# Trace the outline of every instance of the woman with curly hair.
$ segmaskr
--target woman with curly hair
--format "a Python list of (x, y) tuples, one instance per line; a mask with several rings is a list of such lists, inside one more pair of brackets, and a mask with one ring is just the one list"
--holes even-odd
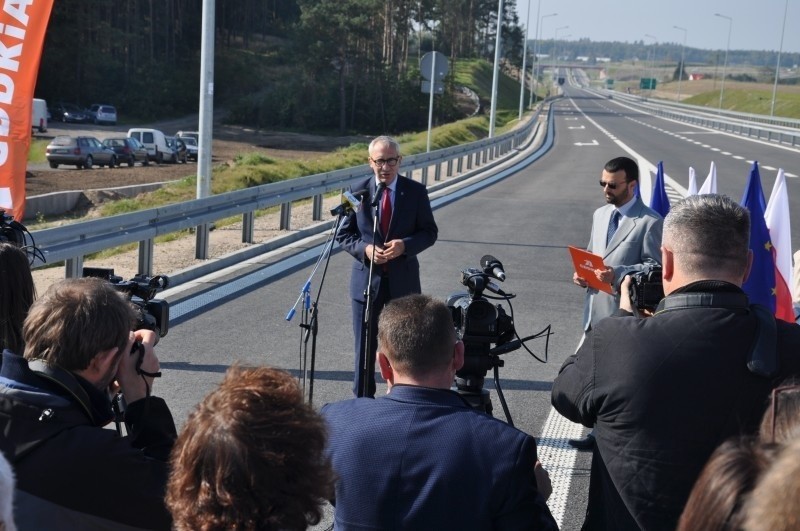
[(244, 368), (234, 366), (228, 370), (222, 383), (204, 399), (190, 416), (173, 449), (171, 460), (172, 467), (166, 500), (177, 531), (248, 530), (302, 530), (319, 522), (322, 516), (320, 504), (333, 496), (333, 472), (323, 453), (326, 443), (326, 429), (323, 419), (306, 403), (294, 378), (286, 372), (266, 367)]

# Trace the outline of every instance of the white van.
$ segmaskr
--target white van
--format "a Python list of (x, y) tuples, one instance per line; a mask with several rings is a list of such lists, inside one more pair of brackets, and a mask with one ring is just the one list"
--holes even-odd
[(159, 130), (147, 128), (132, 128), (128, 130), (127, 136), (136, 139), (144, 145), (148, 152), (148, 159), (161, 164), (165, 159), (170, 160), (173, 156), (173, 150), (167, 144), (165, 134)]
[(32, 103), (32, 120), (31, 124), (32, 130), (41, 133), (46, 132), (48, 127), (48, 112), (46, 100), (33, 98)]

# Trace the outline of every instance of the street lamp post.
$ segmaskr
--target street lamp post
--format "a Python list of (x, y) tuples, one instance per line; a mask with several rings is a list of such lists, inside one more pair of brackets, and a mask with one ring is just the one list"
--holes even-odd
[(781, 57), (783, 43), (785, 30), (786, 17), (788, 9), (788, 0), (786, 0), (785, 4), (785, 8), (782, 27), (780, 46), (776, 66), (775, 77), (772, 96), (770, 116), (774, 116), (774, 112), (775, 108), (777, 87), (779, 78), (780, 59)]
[(558, 38), (558, 34), (561, 30), (570, 28), (567, 25), (556, 28), (554, 32), (554, 39), (552, 52), (553, 52), (552, 66), (553, 70), (553, 81), (555, 82), (557, 81), (556, 62), (556, 47), (557, 47), (556, 43)]
[(652, 97), (653, 87), (654, 74), (656, 49), (657, 41), (657, 37), (646, 33), (644, 37), (653, 39), (653, 45), (651, 62), (649, 78), (650, 78), (650, 97)]
[(490, 113), (490, 119), (488, 137), (493, 139), (495, 129), (496, 115), (497, 97), (499, 78), (499, 67), (502, 39), (503, 6), (504, 0), (499, 0), (498, 5), (497, 23), (495, 47), (491, 98)]
[(732, 26), (732, 17), (727, 16), (719, 13), (715, 13), (715, 16), (728, 20), (728, 26), (729, 24), (725, 57), (724, 62), (722, 78), (721, 85), (719, 105), (718, 109), (720, 113), (722, 107), (724, 95), (724, 89), (728, 60), (728, 55), (730, 46), (730, 42)]
[(520, 86), (519, 109), (518, 120), (522, 119), (523, 106), (524, 102), (524, 97), (525, 79), (526, 69), (527, 49), (528, 35), (530, 23), (530, 7), (531, 1), (529, 1), (526, 20), (526, 26), (523, 50), (523, 58), (522, 67), (520, 71)]
[(681, 100), (681, 87), (682, 79), (684, 72), (684, 67), (685, 49), (687, 37), (688, 30), (682, 27), (676, 25), (672, 28), (683, 31), (684, 33), (683, 41), (681, 49), (681, 61), (679, 71), (679, 76), (677, 94), (677, 101), (680, 102)]
[[(552, 13), (550, 14), (544, 15), (539, 18), (537, 26), (536, 39), (534, 45), (534, 51), (533, 64), (535, 64), (535, 72), (532, 77), (536, 80), (538, 80), (539, 62), (538, 58), (539, 52), (541, 48), (541, 37), (544, 18), (553, 17), (559, 15), (556, 13)], [(533, 104), (533, 92), (531, 92), (531, 97), (530, 106), (534, 105)]]

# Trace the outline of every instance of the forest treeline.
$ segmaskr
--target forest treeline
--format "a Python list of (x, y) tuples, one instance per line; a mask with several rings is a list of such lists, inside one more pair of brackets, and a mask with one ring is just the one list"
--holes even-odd
[[(434, 48), (452, 59), (493, 59), (497, 25), (498, 0), (218, 0), (215, 5), (215, 43), (214, 90), (215, 106), (225, 106), (235, 121), (261, 127), (282, 127), (313, 130), (401, 131), (424, 128), (427, 120), (428, 96), (420, 92), (419, 56)], [(198, 110), (203, 0), (57, 0), (54, 4), (45, 42), (35, 95), (51, 102), (70, 101), (85, 107), (94, 102), (116, 104), (121, 116), (146, 120), (194, 113)], [(576, 42), (559, 44), (559, 53), (621, 60), (646, 53), (646, 44)], [(505, 0), (501, 26), (504, 62), (515, 66), (522, 63), (524, 33), (514, 0)], [(437, 121), (446, 121), (458, 116), (452, 75), (447, 80), (448, 91), (435, 105)], [(769, 52), (731, 52), (729, 63), (769, 64)], [(714, 61), (714, 52), (687, 50), (686, 62)], [(798, 63), (798, 54), (784, 54), (784, 64)], [(665, 45), (662, 57), (674, 56), (675, 47)], [(547, 54), (549, 43), (545, 40), (538, 49)]]

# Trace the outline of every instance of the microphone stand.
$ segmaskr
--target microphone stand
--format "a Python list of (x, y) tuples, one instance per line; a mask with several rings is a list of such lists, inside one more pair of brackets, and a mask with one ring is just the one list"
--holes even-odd
[(372, 304), (373, 294), (372, 283), (374, 268), (374, 263), (376, 239), (380, 210), (378, 206), (386, 187), (385, 183), (380, 182), (377, 187), (375, 197), (371, 203), (369, 208), (375, 208), (375, 214), (373, 218), (372, 251), (369, 261), (369, 269), (367, 285), (364, 292), (365, 304), (363, 327), (362, 333), (366, 334), (363, 342), (362, 365), (362, 386), (359, 396), (368, 396), (369, 392), (369, 382), (374, 376), (374, 369), (370, 372), (369, 358), (371, 354), (372, 335), (371, 331), (372, 315), (373, 311)]
[[(309, 277), (302, 288), (297, 300), (286, 316), (286, 321), (290, 321), (295, 315), (297, 306), (302, 300), (304, 303), (300, 328), (306, 331), (301, 334), (301, 356), (300, 369), (303, 381), (303, 388), (305, 388), (306, 373), (308, 373), (309, 386), (308, 399), (309, 404), (313, 404), (313, 392), (315, 363), (319, 316), (319, 309), (318, 305), (330, 261), (331, 251), (337, 235), (349, 211), (345, 209), (340, 211), (322, 251)], [(311, 303), (310, 287), (312, 279), (324, 260), (324, 266), (320, 286), (315, 301)], [(310, 372), (307, 371), (308, 347), (309, 337), (311, 341), (311, 365)]]

